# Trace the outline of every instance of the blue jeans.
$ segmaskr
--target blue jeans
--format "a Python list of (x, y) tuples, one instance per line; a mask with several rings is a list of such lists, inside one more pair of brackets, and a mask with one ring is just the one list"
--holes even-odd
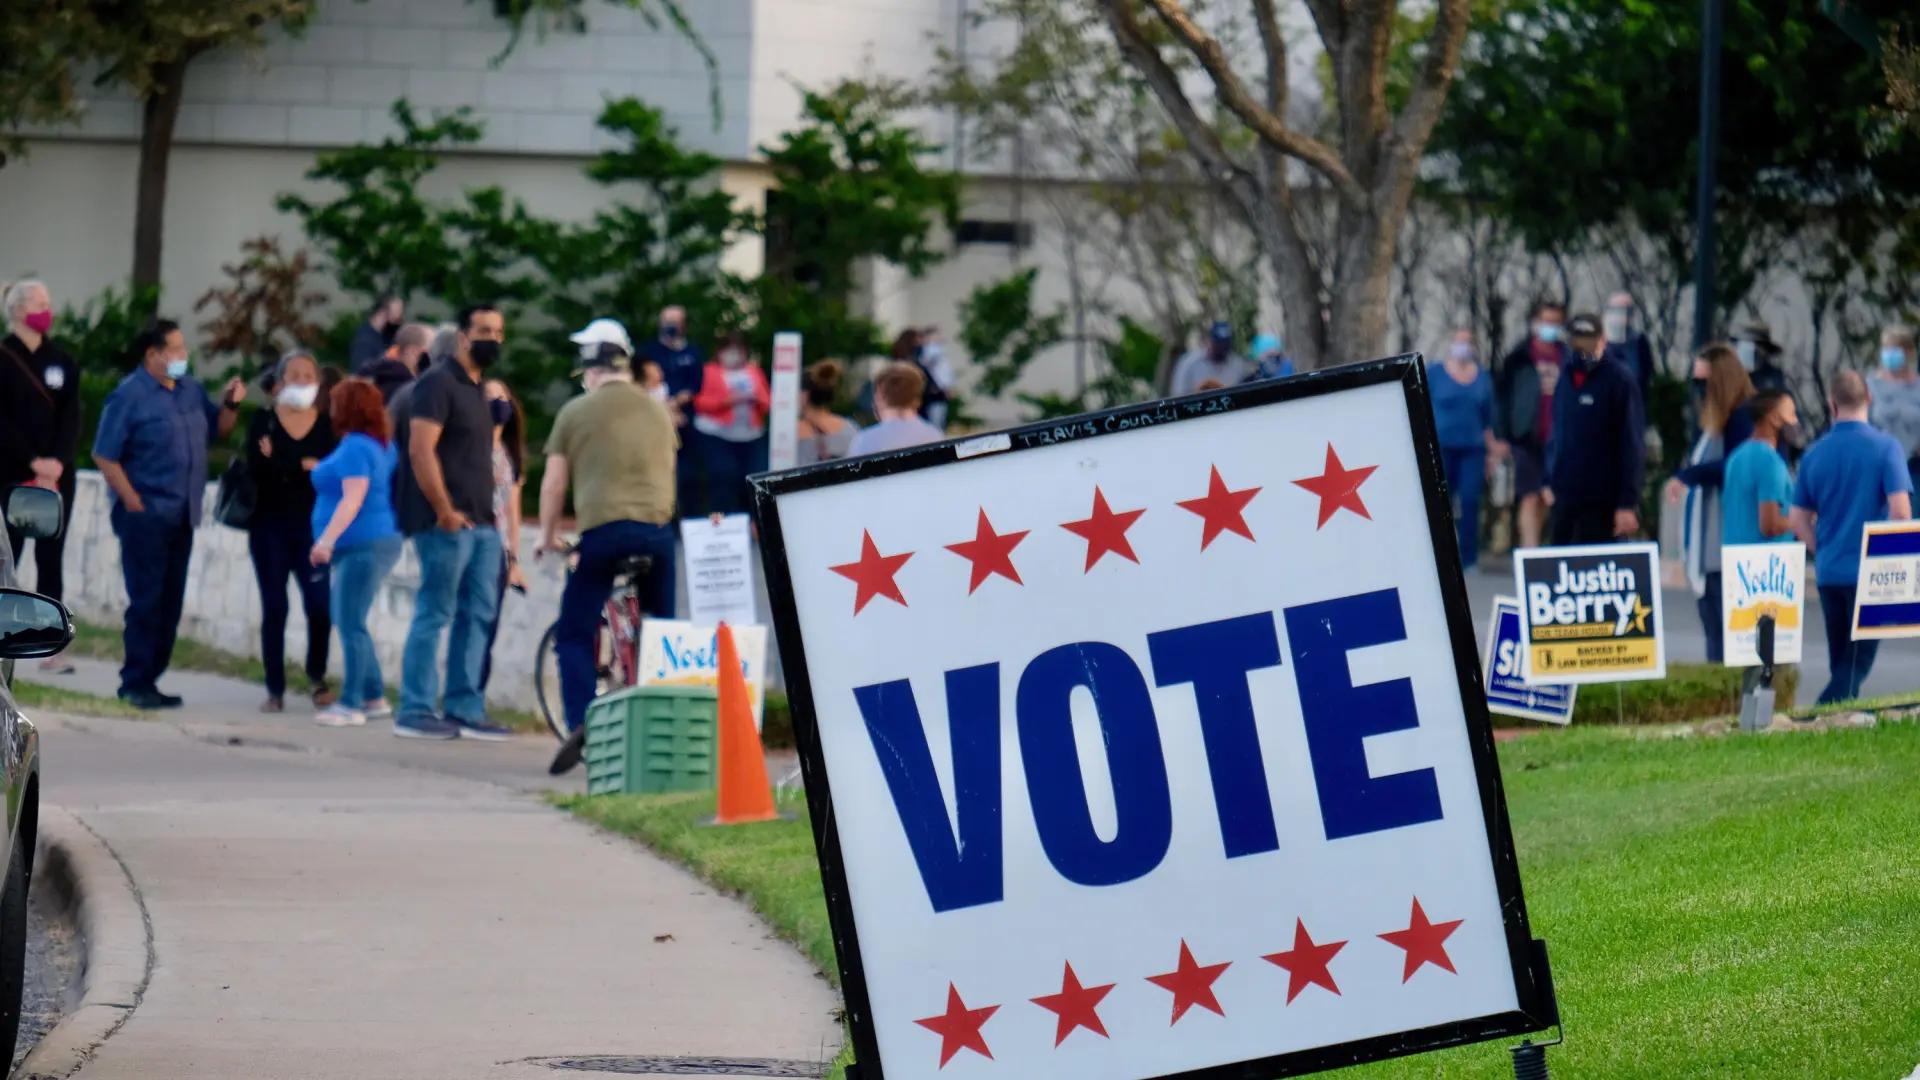
[(485, 704), (479, 681), (482, 658), (487, 647), (487, 628), (495, 613), (497, 578), (503, 554), (499, 534), (490, 526), (475, 526), (452, 533), (434, 528), (412, 537), (421, 567), (421, 583), (403, 655), (400, 721), (435, 717), (441, 687), (437, 663), (441, 633), (448, 630), (444, 715), (456, 719), (477, 720), (485, 718)]
[(1486, 453), (1483, 446), (1467, 447), (1442, 447), (1442, 460), (1446, 486), (1458, 506), (1455, 514), (1456, 536), (1463, 568), (1471, 570), (1477, 564), (1479, 515), (1485, 476)]
[(326, 681), (330, 633), (328, 566), (313, 566), (310, 559), (313, 539), (309, 515), (296, 511), (256, 512), (249, 528), (249, 550), (260, 591), (262, 607), (261, 651), (268, 697), (278, 699), (285, 696), (285, 630), (290, 611), (287, 583), (290, 576), (299, 590), (307, 622), (307, 650), (305, 671), (311, 683), (319, 685)]
[(653, 562), (646, 580), (639, 584), (639, 600), (647, 617), (672, 618), (674, 603), (675, 559), (675, 533), (673, 524), (659, 525), (627, 520), (607, 523), (582, 532), (577, 547), (578, 562), (563, 591), (556, 633), (556, 648), (563, 705), (570, 731), (585, 723), (585, 713), (596, 691), (595, 640), (603, 607), (612, 592), (619, 560), (632, 555), (651, 555)]
[(392, 535), (333, 552), (330, 601), (335, 625), (340, 636), (345, 674), (339, 701), (350, 708), (363, 709), (383, 698), (385, 689), (379, 661), (366, 620), (379, 587), (401, 555), (401, 537)]
[(1879, 644), (1877, 640), (1853, 641), (1852, 622), (1857, 590), (1856, 586), (1832, 586), (1820, 585), (1818, 589), (1826, 626), (1830, 674), (1830, 680), (1817, 699), (1817, 705), (1857, 699), (1876, 659)]
[(124, 582), (129, 598), (123, 629), (124, 662), (120, 675), (120, 693), (157, 692), (157, 681), (169, 665), (182, 615), (194, 528), (186, 519), (167, 519), (154, 512), (132, 513), (116, 502), (110, 513), (111, 526), (120, 541)]

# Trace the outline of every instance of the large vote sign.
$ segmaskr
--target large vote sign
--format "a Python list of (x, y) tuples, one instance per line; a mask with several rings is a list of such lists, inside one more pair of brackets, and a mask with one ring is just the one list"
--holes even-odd
[(1406, 357), (754, 479), (759, 527), (855, 1049), (864, 1078), (1282, 1076), (1548, 1027), (1556, 1020), (1543, 957), (1530, 938), (1419, 357)]

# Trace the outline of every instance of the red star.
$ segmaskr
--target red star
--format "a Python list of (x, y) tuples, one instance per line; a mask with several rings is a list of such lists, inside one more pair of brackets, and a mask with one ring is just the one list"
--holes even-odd
[(1088, 571), (1109, 551), (1135, 562), (1139, 562), (1125, 534), (1134, 522), (1144, 513), (1144, 509), (1116, 513), (1111, 510), (1101, 490), (1097, 486), (1090, 518), (1062, 524), (1064, 528), (1087, 540), (1089, 546), (1084, 570)]
[(1431, 963), (1451, 973), (1457, 973), (1444, 947), (1444, 942), (1461, 924), (1464, 920), (1455, 920), (1439, 923), (1430, 922), (1416, 896), (1413, 902), (1410, 923), (1408, 929), (1377, 935), (1383, 939), (1406, 951), (1403, 984), (1410, 979), (1424, 964)]
[(1069, 962), (1065, 966), (1062, 988), (1058, 993), (1030, 999), (1036, 1004), (1057, 1014), (1056, 1047), (1077, 1027), (1083, 1027), (1103, 1037), (1109, 1037), (1103, 1023), (1097, 1013), (1096, 1007), (1113, 988), (1114, 984), (1083, 988)]
[(1202, 498), (1180, 501), (1178, 505), (1201, 517), (1204, 521), (1202, 544), (1203, 551), (1224, 531), (1231, 531), (1250, 540), (1254, 538), (1243, 517), (1245, 507), (1262, 488), (1256, 487), (1235, 491), (1228, 490), (1216, 466), (1212, 468), (1208, 494)]
[(1174, 972), (1146, 977), (1150, 981), (1174, 994), (1171, 1024), (1177, 1023), (1190, 1008), (1197, 1005), (1224, 1017), (1224, 1013), (1212, 989), (1213, 982), (1230, 966), (1230, 962), (1204, 966), (1197, 965), (1184, 938), (1182, 939), (1178, 966)]
[(1305, 929), (1303, 921), (1296, 919), (1296, 930), (1293, 947), (1290, 951), (1265, 955), (1264, 959), (1289, 971), (1289, 984), (1287, 1001), (1289, 1005), (1309, 984), (1317, 984), (1339, 996), (1340, 992), (1328, 968), (1329, 962), (1346, 945), (1345, 941), (1316, 944)]
[(1345, 468), (1329, 442), (1325, 462), (1325, 470), (1322, 475), (1293, 481), (1297, 485), (1319, 496), (1320, 504), (1317, 529), (1324, 526), (1339, 509), (1348, 509), (1369, 520), (1370, 516), (1359, 494), (1359, 488), (1379, 466), (1370, 466), (1349, 470)]
[(992, 1060), (992, 1054), (981, 1032), (982, 1025), (998, 1010), (999, 1006), (989, 1006), (968, 1010), (954, 986), (950, 983), (945, 1014), (914, 1021), (919, 1025), (940, 1035), (942, 1040), (940, 1065), (941, 1069), (962, 1049), (970, 1049)]
[(982, 507), (978, 515), (975, 538), (968, 541), (947, 545), (947, 549), (972, 562), (969, 596), (993, 574), (999, 574), (1017, 584), (1024, 584), (1011, 560), (1011, 551), (1030, 533), (1022, 531), (996, 535)]
[(854, 612), (856, 616), (875, 596), (884, 596), (904, 606), (906, 602), (894, 578), (901, 566), (912, 557), (912, 552), (886, 556), (880, 554), (869, 533), (864, 531), (861, 558), (856, 562), (829, 567), (832, 571), (854, 581), (857, 586)]

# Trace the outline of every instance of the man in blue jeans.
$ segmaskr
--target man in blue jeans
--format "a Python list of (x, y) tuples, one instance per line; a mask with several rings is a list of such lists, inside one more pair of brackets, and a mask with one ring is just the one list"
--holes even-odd
[[(499, 361), (504, 339), (504, 318), (498, 310), (483, 303), (459, 312), (454, 352), (396, 395), (391, 406), (397, 445), (394, 496), (399, 528), (413, 540), (422, 578), (404, 651), (400, 710), (393, 729), (398, 737), (445, 740), (463, 737), (491, 740), (511, 739), (511, 730), (487, 720), (479, 678), (496, 605), (502, 542), (493, 525), (492, 413), (483, 389), (484, 372)], [(437, 660), (443, 631), (447, 631), (445, 703), (441, 702)]]
[(1866, 423), (1871, 401), (1866, 382), (1858, 372), (1843, 371), (1834, 376), (1829, 396), (1834, 425), (1806, 451), (1793, 492), (1788, 524), (1813, 555), (1828, 644), (1830, 680), (1818, 699), (1820, 704), (1857, 699), (1877, 656), (1877, 640), (1854, 641), (1852, 629), (1864, 525), (1870, 521), (1911, 519), (1912, 484), (1900, 443)]
[(560, 687), (570, 735), (549, 769), (556, 776), (577, 766), (584, 745), (586, 712), (596, 690), (595, 641), (601, 614), (623, 561), (641, 555), (652, 559), (638, 596), (647, 616), (666, 618), (673, 614), (675, 567), (674, 515), (677, 437), (673, 420), (665, 407), (632, 381), (630, 347), (625, 329), (612, 319), (598, 319), (571, 339), (580, 345), (585, 395), (568, 402), (557, 415), (546, 449), (546, 469), (540, 493), (541, 551), (561, 551), (560, 516), (571, 480), (578, 529), (577, 564), (563, 592), (556, 634)]

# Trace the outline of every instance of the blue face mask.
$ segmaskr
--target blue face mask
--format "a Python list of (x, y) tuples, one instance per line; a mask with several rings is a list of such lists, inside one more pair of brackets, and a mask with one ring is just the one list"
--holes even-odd
[(189, 372), (190, 362), (186, 357), (169, 361), (166, 366), (166, 373), (168, 378), (177, 380), (187, 376)]
[(1906, 352), (1902, 347), (1886, 346), (1881, 349), (1879, 360), (1882, 366), (1889, 371), (1898, 370), (1905, 366), (1906, 360)]
[(1552, 344), (1560, 341), (1561, 327), (1557, 324), (1541, 323), (1535, 327), (1535, 335), (1542, 343)]

